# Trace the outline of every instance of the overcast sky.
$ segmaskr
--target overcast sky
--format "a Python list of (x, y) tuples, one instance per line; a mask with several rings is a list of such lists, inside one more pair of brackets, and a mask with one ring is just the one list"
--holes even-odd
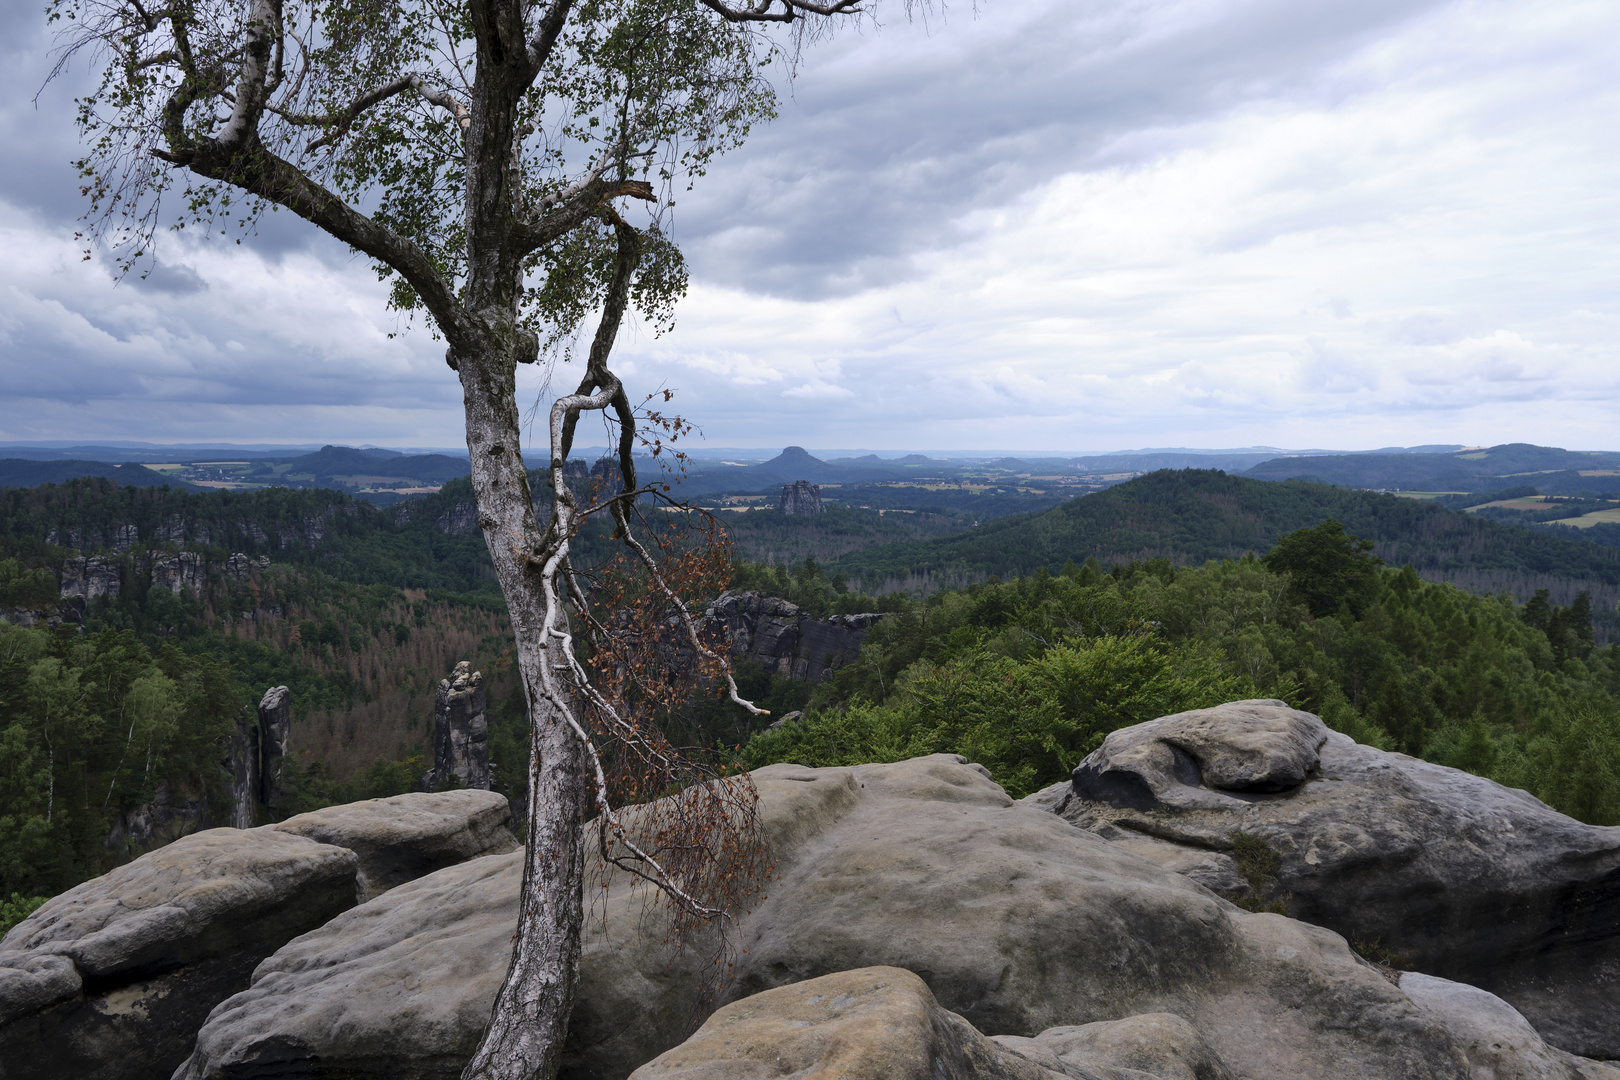
[[(1620, 5), (1609, 2), (1426, 2), (1422, 0), (990, 0), (914, 24), (884, 0), (882, 25), (816, 47), (785, 94), (780, 118), (685, 195), (673, 221), (694, 273), (673, 334), (624, 336), (618, 363), (633, 388), (670, 387), (713, 445), (1082, 451), (1154, 446), (1370, 447), (1395, 444), (1532, 442), (1620, 450)], [(419, 328), (398, 338), (371, 270), (283, 213), (247, 245), (165, 239), (151, 280), (114, 285), (103, 261), (79, 261), (71, 85), (51, 85), (32, 103), (50, 61), (39, 4), (0, 7), (0, 439), (461, 444), (459, 388), (438, 344)]]

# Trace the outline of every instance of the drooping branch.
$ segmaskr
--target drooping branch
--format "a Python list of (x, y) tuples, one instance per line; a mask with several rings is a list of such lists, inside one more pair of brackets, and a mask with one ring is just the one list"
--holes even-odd
[(750, 7), (734, 7), (719, 0), (701, 0), (704, 6), (719, 14), (728, 21), (736, 23), (759, 22), (793, 22), (808, 14), (826, 17), (859, 14), (864, 10), (858, 6), (863, 0), (832, 0), (828, 3), (816, 3), (811, 0), (760, 0)]

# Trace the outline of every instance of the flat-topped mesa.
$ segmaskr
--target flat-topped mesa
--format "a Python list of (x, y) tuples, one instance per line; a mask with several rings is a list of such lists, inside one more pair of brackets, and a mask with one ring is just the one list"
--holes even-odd
[(817, 515), (825, 512), (821, 497), (821, 487), (804, 480), (799, 480), (792, 483), (784, 485), (778, 505), (778, 511), (784, 515)]
[(434, 767), (423, 776), (423, 786), (430, 791), (455, 786), (487, 790), (491, 787), (487, 719), (487, 701), (481, 673), (472, 670), (469, 662), (463, 661), (457, 664), (450, 678), (441, 681), (436, 697), (434, 729)]

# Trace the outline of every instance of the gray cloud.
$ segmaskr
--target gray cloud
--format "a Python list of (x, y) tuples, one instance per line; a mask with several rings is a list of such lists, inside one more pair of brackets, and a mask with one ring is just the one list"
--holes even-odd
[[(1346, 91), (1333, 66), (1373, 38), (1439, 5), (1437, 1), (1381, 0), (1365, 3), (1240, 0), (1204, 5), (1165, 3), (1126, 6), (1043, 0), (987, 7), (984, 21), (959, 15), (927, 36), (919, 26), (892, 25), (859, 46), (876, 55), (863, 65), (813, 51), (782, 107), (783, 117), (716, 170), (678, 216), (677, 236), (689, 249), (695, 271), (708, 279), (774, 295), (804, 297), (843, 296), (912, 276), (909, 256), (960, 240), (952, 220), (972, 209), (1002, 204), (1066, 171), (1139, 163), (1162, 150), (1158, 132), (1191, 124), (1254, 101), (1285, 99), (1303, 104), (1330, 100)], [(989, 26), (991, 10), (1017, 20), (1015, 27)]]

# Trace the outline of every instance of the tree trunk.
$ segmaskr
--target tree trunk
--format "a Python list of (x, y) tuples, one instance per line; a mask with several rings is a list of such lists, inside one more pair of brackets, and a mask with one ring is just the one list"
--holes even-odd
[[(507, 977), (496, 999), (489, 1032), (463, 1075), (468, 1080), (549, 1080), (556, 1075), (578, 981), (583, 919), (583, 826), (592, 804), (585, 751), (563, 708), (542, 691), (545, 664), (553, 664), (552, 685), (572, 688), (575, 680), (547, 635), (548, 606), (539, 565), (562, 539), (545, 536), (536, 521), (519, 442), (520, 431), (514, 384), (515, 362), (496, 347), (474, 356), (454, 356), (463, 386), (467, 439), (480, 522), (507, 602), (530, 711), (531, 731), (526, 857), (518, 929)], [(552, 618), (564, 619), (559, 605)]]

